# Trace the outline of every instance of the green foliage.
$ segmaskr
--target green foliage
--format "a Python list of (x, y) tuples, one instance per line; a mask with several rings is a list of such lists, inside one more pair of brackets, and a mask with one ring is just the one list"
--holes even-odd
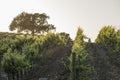
[(118, 29), (116, 29), (112, 26), (107, 26), (103, 27), (100, 31), (96, 40), (96, 43), (101, 43), (107, 47), (107, 48), (112, 52), (108, 54), (112, 63), (119, 67), (120, 67), (120, 29), (116, 30)]
[(39, 51), (39, 48), (37, 47), (39, 44), (38, 45), (34, 44), (30, 45), (29, 44), (25, 44), (22, 48), (23, 52), (22, 54), (26, 55), (26, 59), (30, 61), (31, 62), (35, 62), (39, 57), (40, 59), (40, 55), (41, 55)]
[(75, 38), (74, 43), (80, 44), (80, 45), (84, 44), (84, 39), (83, 30), (79, 27)]
[(116, 33), (116, 43), (117, 41), (116, 48), (116, 52), (120, 54), (120, 28)]
[[(0, 37), (0, 54), (2, 54), (3, 55), (2, 60), (2, 67), (5, 72), (5, 73), (10, 74), (9, 77), (17, 76), (18, 75), (23, 76), (23, 73), (27, 73), (29, 70), (30, 74), (34, 73), (34, 70), (38, 69), (41, 70), (40, 68), (43, 67), (40, 65), (43, 65), (47, 63), (47, 61), (49, 62), (53, 60), (52, 56), (53, 58), (55, 52), (59, 47), (66, 46), (69, 41), (67, 41), (68, 37), (67, 35), (64, 36), (60, 34), (50, 33), (45, 34), (47, 35), (34, 36), (34, 37), (30, 35), (24, 36), (22, 33), (21, 35), (5, 33), (6, 34), (2, 33), (1, 34), (0, 36), (4, 35), (6, 36)], [(15, 36), (14, 37), (10, 37), (13, 36)], [(18, 35), (16, 36), (13, 35)], [(12, 74), (14, 75), (11, 75)]]
[[(85, 78), (85, 73), (89, 72), (90, 70), (90, 68), (85, 65), (85, 63), (87, 59), (87, 53), (85, 49), (84, 39), (83, 41), (84, 37), (82, 29), (78, 28), (77, 34), (75, 39), (74, 42), (72, 49), (73, 50), (71, 51), (76, 53), (76, 65), (75, 69), (76, 67), (76, 72), (77, 80), (87, 80), (89, 79)], [(69, 67), (72, 75), (73, 72), (72, 71), (72, 54), (69, 59), (70, 60), (70, 64)], [(71, 78), (72, 76), (71, 74), (70, 78), (73, 79)]]
[(90, 72), (90, 67), (86, 66), (85, 63), (86, 63), (88, 54), (87, 53), (85, 49), (85, 46), (80, 46), (79, 44), (75, 43), (73, 49), (73, 50), (76, 54), (76, 72), (77, 80), (89, 80), (85, 77), (85, 73), (86, 74)]
[(25, 59), (25, 55), (21, 55), (15, 50), (13, 54), (11, 49), (8, 49), (7, 53), (6, 53), (3, 55), (2, 66), (5, 72), (7, 73), (14, 74), (24, 69), (28, 69), (30, 66), (29, 62)]
[(120, 67), (120, 30), (119, 28), (116, 32), (116, 38), (115, 42), (116, 40), (115, 48), (112, 47), (112, 54), (111, 52), (110, 56), (112, 60), (112, 63), (119, 67)]
[(108, 45), (114, 47), (116, 43), (116, 35), (115, 28), (111, 26), (106, 26), (102, 28), (99, 33), (95, 41), (98, 43), (103, 43), (104, 45)]
[(40, 44), (42, 51), (44, 49), (48, 49), (53, 47), (54, 45), (54, 47), (59, 46), (65, 45), (64, 41), (59, 34), (49, 33), (47, 35), (43, 36), (39, 39), (36, 40), (38, 44)]
[(16, 49), (17, 50), (21, 53), (23, 53), (23, 48), (25, 45), (29, 45), (29, 46), (33, 44), (35, 41), (34, 37), (33, 39), (32, 36), (25, 37), (23, 36), (18, 36), (20, 37), (16, 37), (16, 40), (15, 38), (14, 42), (11, 47), (12, 47), (12, 50)]
[(120, 29), (116, 30), (114, 27), (110, 26), (106, 26), (102, 28), (99, 33), (97, 38), (96, 39), (96, 43), (102, 43), (107, 46), (111, 47), (111, 49), (115, 52), (119, 53), (120, 47), (119, 48), (120, 44)]
[(11, 47), (12, 43), (13, 45), (14, 40), (10, 38), (6, 38), (8, 37), (4, 38), (1, 38), (0, 41), (0, 54), (6, 53), (9, 47)]
[(60, 33), (60, 35), (65, 44), (65, 45), (69, 45), (72, 40), (71, 39), (69, 35), (70, 34), (68, 34), (64, 32)]
[(23, 31), (29, 33), (30, 31), (33, 36), (35, 33), (40, 33), (40, 34), (45, 32), (49, 32), (50, 30), (54, 30), (55, 29), (54, 25), (50, 24), (48, 24), (47, 19), (50, 17), (48, 16), (44, 13), (41, 14), (37, 13), (34, 14), (23, 12), (22, 13), (15, 17), (10, 25), (9, 29), (12, 30), (10, 31), (17, 30), (18, 32), (22, 32)]
[(83, 30), (80, 28), (78, 28), (78, 29), (75, 39), (73, 43), (72, 50), (73, 53), (74, 51), (77, 55), (77, 52), (79, 55), (79, 50), (81, 50), (85, 44), (84, 39)]
[(45, 36), (44, 41), (44, 43), (47, 44), (46, 46), (50, 45), (48, 46), (55, 46), (60, 45), (58, 46), (63, 45), (64, 45), (64, 43), (60, 35), (58, 34), (49, 33)]

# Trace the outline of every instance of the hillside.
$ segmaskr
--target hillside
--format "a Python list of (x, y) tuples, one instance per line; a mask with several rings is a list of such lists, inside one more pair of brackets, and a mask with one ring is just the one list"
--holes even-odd
[(90, 43), (90, 45), (89, 43), (86, 47), (87, 51), (88, 52), (90, 57), (90, 61), (89, 62), (92, 67), (92, 74), (89, 76), (93, 79), (91, 80), (119, 80), (120, 78), (120, 68), (116, 67), (114, 64), (113, 65), (111, 61), (112, 61), (110, 57), (109, 58), (109, 54), (112, 52), (110, 50), (101, 44)]

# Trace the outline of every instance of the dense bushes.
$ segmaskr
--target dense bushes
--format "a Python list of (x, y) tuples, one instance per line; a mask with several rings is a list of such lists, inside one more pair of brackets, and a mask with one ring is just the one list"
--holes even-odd
[(119, 67), (120, 65), (120, 29), (116, 29), (112, 26), (106, 26), (102, 28), (99, 33), (96, 39), (96, 43), (101, 43), (107, 47), (107, 48), (112, 52), (108, 54), (110, 58), (112, 63)]
[[(47, 54), (51, 52), (49, 52), (49, 51), (54, 48), (58, 46), (62, 46), (66, 44), (67, 43), (63, 40), (66, 38), (61, 38), (63, 37), (59, 34), (49, 33), (47, 34), (39, 37), (35, 36), (36, 37), (30, 36), (30, 35), (26, 37), (27, 36), (19, 36), (21, 35), (14, 37), (16, 38), (9, 37), (11, 38), (7, 37), (4, 37), (0, 39), (0, 54), (3, 54), (2, 65), (4, 71), (8, 74), (12, 74), (14, 79), (14, 76), (19, 72), (25, 70), (23, 71), (29, 70), (31, 69), (29, 68), (35, 68), (35, 66), (40, 66), (41, 62), (40, 60), (44, 61), (47, 58), (44, 56), (51, 56)], [(23, 73), (25, 72), (21, 72)]]
[[(63, 33), (56, 34), (54, 33), (49, 33), (45, 35), (34, 35), (34, 37), (30, 35), (19, 34), (9, 33), (0, 33), (0, 55), (2, 55), (2, 67), (4, 71), (8, 76), (8, 78), (17, 78), (15, 77), (16, 75), (18, 79), (21, 74), (21, 76), (26, 72), (28, 73), (26, 74), (36, 73), (35, 71), (39, 70), (41, 67), (41, 65), (43, 65), (49, 60), (50, 60), (54, 52), (54, 50), (61, 46), (71, 47), (71, 44), (72, 46), (71, 52), (76, 54), (76, 60), (75, 64), (76, 76), (77, 80), (89, 80), (89, 78), (85, 75), (91, 71), (91, 67), (86, 65), (87, 57), (89, 56), (85, 49), (86, 43), (84, 40), (85, 35), (84, 37), (83, 30), (80, 28), (78, 28), (78, 29), (75, 40), (74, 41), (72, 45), (72, 41), (69, 36), (69, 34)], [(101, 43), (111, 50), (112, 52), (108, 54), (112, 61), (111, 62), (118, 66), (120, 66), (120, 29), (118, 29), (118, 30), (111, 26), (106, 26), (102, 28), (98, 35), (96, 39), (96, 43)], [(64, 64), (67, 70), (69, 66), (70, 75), (69, 80), (71, 80), (73, 76), (71, 75), (73, 74), (72, 67), (73, 69), (72, 62), (72, 53), (66, 66), (66, 64)], [(91, 43), (91, 41), (89, 38), (89, 43)], [(67, 55), (66, 60), (68, 56), (69, 55)], [(23, 80), (25, 79), (20, 78)], [(58, 53), (60, 53), (59, 51)], [(25, 74), (24, 76), (26, 76)]]
[[(3, 69), (8, 75), (9, 78), (10, 77), (9, 74), (12, 74), (14, 79), (14, 76), (17, 76), (18, 73), (25, 73), (22, 71), (31, 71), (38, 67), (44, 63), (48, 58), (52, 57), (54, 51), (53, 50), (57, 48), (59, 46), (63, 46), (68, 45), (69, 47), (72, 41), (69, 36), (69, 34), (63, 33), (56, 34), (52, 33), (47, 33), (49, 34), (38, 36), (33, 36), (35, 37), (28, 35), (26, 36), (22, 35), (18, 35), (14, 37), (11, 37), (7, 36), (0, 39), (0, 44), (2, 47), (0, 49), (0, 53), (4, 54), (3, 55), (2, 64)], [(80, 76), (76, 78), (79, 79), (85, 79), (82, 74), (87, 73), (85, 72), (89, 70), (88, 69), (84, 64), (84, 63), (86, 60), (87, 54), (85, 50), (85, 44), (84, 40), (83, 31), (79, 28), (75, 39), (73, 44), (72, 51), (76, 53), (76, 66), (77, 76)], [(71, 64), (69, 67), (72, 67)], [(70, 61), (71, 62), (72, 58)], [(71, 72), (71, 68), (70, 69)], [(6, 45), (3, 45), (4, 44)]]
[(25, 59), (25, 55), (20, 55), (20, 53), (15, 50), (12, 54), (12, 50), (10, 49), (8, 49), (7, 53), (5, 53), (3, 57), (2, 66), (5, 72), (6, 72), (8, 76), (8, 78), (11, 73), (13, 77), (13, 80), (14, 80), (14, 76), (18, 74), (19, 74), (19, 72), (23, 70), (27, 70), (30, 66), (29, 62)]

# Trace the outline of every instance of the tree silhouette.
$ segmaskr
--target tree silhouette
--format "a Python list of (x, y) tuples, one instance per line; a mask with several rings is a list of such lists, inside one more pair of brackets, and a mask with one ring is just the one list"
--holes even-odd
[(32, 36), (33, 35), (36, 33), (40, 33), (40, 34), (51, 31), (51, 30), (55, 30), (56, 28), (55, 29), (54, 25), (48, 23), (47, 19), (49, 19), (49, 15), (48, 17), (45, 13), (40, 14), (38, 13), (33, 13), (35, 14), (23, 12), (22, 13), (15, 17), (11, 23), (9, 27), (9, 28), (11, 31), (16, 30), (19, 32), (23, 32), (22, 31), (29, 33), (27, 32), (31, 32)]

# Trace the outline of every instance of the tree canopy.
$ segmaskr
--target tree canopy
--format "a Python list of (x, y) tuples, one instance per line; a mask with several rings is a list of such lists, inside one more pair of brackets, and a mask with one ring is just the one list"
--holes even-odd
[(102, 43), (106, 45), (113, 46), (114, 46), (114, 45), (116, 42), (116, 32), (114, 27), (112, 26), (104, 26), (100, 31), (95, 41), (98, 43)]
[(75, 36), (75, 41), (73, 42), (78, 43), (80, 44), (84, 42), (84, 39), (83, 30), (79, 27), (77, 31), (76, 38)]
[(25, 31), (23, 32), (31, 33), (33, 35), (36, 33), (40, 33), (40, 34), (45, 32), (49, 32), (49, 31), (57, 29), (54, 27), (54, 25), (48, 23), (47, 19), (49, 19), (49, 15), (48, 17), (45, 13), (40, 14), (38, 13), (31, 14), (33, 13), (22, 12), (22, 13), (15, 17), (11, 23), (9, 27), (9, 28), (11, 31), (16, 30), (19, 32)]
[(115, 27), (111, 26), (104, 26), (100, 31), (96, 39), (96, 43), (101, 43), (107, 47), (105, 48), (107, 48), (113, 53), (110, 53), (108, 54), (110, 58), (112, 63), (119, 67), (120, 67), (120, 29), (116, 29)]

